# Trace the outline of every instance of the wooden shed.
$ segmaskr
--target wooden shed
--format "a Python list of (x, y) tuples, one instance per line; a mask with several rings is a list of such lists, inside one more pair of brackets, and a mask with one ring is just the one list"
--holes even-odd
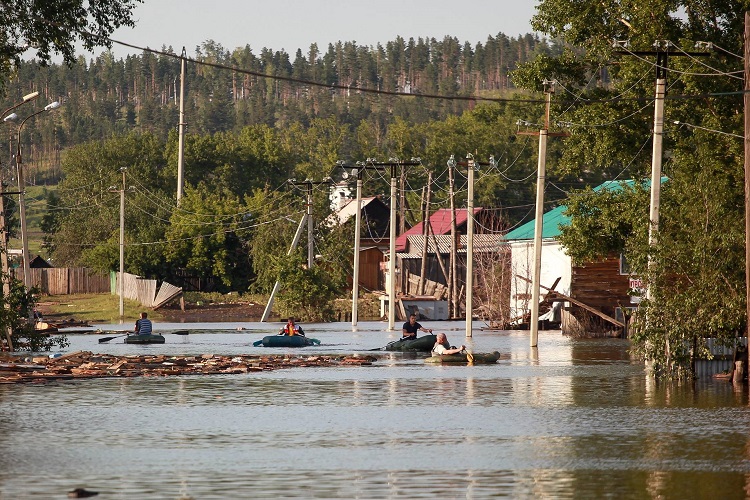
[[(548, 299), (563, 303), (559, 320), (564, 334), (624, 334), (626, 329), (625, 324), (631, 310), (637, 307), (637, 297), (630, 296), (631, 277), (621, 262), (620, 255), (614, 255), (602, 260), (575, 266), (556, 237), (560, 234), (560, 227), (570, 224), (570, 218), (565, 214), (566, 206), (558, 206), (544, 214), (542, 227), (541, 296), (548, 295)], [(516, 278), (511, 285), (510, 303), (515, 318), (526, 318), (530, 310), (531, 286), (533, 263), (533, 244), (535, 221), (532, 220), (506, 234), (512, 252), (513, 272)], [(609, 189), (616, 190), (633, 181), (607, 181), (594, 190)], [(554, 292), (548, 291), (554, 282)]]

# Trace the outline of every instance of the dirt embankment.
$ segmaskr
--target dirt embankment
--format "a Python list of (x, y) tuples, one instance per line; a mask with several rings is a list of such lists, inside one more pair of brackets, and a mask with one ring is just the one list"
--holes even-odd
[[(214, 303), (197, 305), (195, 304), (186, 304), (183, 312), (178, 304), (170, 305), (159, 309), (158, 312), (164, 322), (256, 322), (261, 320), (265, 308), (265, 304), (256, 304), (228, 303), (222, 304)], [(270, 319), (279, 319), (273, 317)]]

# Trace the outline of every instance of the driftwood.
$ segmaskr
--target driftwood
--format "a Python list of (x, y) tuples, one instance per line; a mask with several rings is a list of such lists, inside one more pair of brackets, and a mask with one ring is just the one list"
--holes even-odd
[(144, 355), (117, 356), (106, 354), (97, 354), (87, 351), (78, 351), (55, 358), (46, 356), (22, 357), (3, 356), (0, 360), (0, 384), (7, 384), (58, 380), (121, 377), (220, 374), (236, 374), (296, 367), (310, 367), (352, 365), (370, 365), (377, 358), (370, 356), (337, 356), (323, 355), (294, 357), (287, 355), (245, 355), (223, 356), (208, 354), (192, 356)]

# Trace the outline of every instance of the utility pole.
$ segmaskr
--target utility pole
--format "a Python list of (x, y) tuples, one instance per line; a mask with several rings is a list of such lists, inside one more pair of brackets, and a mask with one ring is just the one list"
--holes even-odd
[(449, 192), (449, 199), (451, 219), (451, 227), (450, 229), (451, 241), (449, 261), (449, 277), (448, 281), (450, 302), (450, 314), (451, 318), (457, 318), (459, 312), (457, 282), (457, 261), (456, 257), (457, 249), (457, 240), (458, 236), (457, 231), (456, 213), (455, 204), (455, 179), (454, 171), (456, 164), (453, 154), (448, 162)]
[(362, 192), (362, 184), (363, 186), (362, 175), (363, 169), (356, 169), (356, 202), (355, 225), (355, 240), (353, 262), (352, 300), (352, 315), (351, 322), (353, 327), (357, 327), (358, 315), (359, 278), (360, 254), (361, 232), (361, 214), (362, 208), (361, 204)]
[(314, 236), (313, 231), (314, 227), (313, 220), (313, 185), (329, 185), (333, 183), (332, 177), (327, 177), (321, 181), (314, 181), (309, 178), (302, 182), (298, 182), (294, 179), (288, 180), (289, 184), (296, 186), (305, 186), (307, 195), (306, 200), (306, 215), (308, 231), (307, 260), (308, 269), (312, 268), (314, 264)]
[(532, 283), (531, 315), (529, 327), (530, 331), (530, 347), (538, 347), (538, 325), (541, 276), (541, 262), (544, 203), (544, 194), (546, 179), (546, 153), (548, 136), (555, 136), (564, 137), (570, 135), (566, 133), (549, 133), (549, 127), (551, 96), (554, 91), (555, 81), (544, 80), (544, 90), (546, 98), (544, 125), (538, 132), (518, 131), (519, 135), (539, 135), (539, 143), (537, 182), (535, 213), (534, 256)]
[(184, 100), (185, 89), (186, 67), (186, 53), (183, 46), (181, 57), (181, 65), (179, 114), (178, 137), (179, 135), (178, 146), (178, 160), (177, 183), (177, 203), (179, 203), (183, 195), (184, 181), (184, 141), (185, 129)]
[(120, 196), (119, 245), (119, 278), (118, 283), (119, 305), (119, 316), (121, 320), (124, 318), (124, 237), (125, 215), (126, 172), (127, 168), (123, 166), (120, 170), (122, 174), (122, 184), (121, 189), (117, 189), (115, 186), (111, 186), (108, 190), (110, 192), (119, 192)]
[[(418, 295), (424, 295), (426, 277), (427, 259), (430, 228), (430, 208), (431, 194), (432, 172), (428, 172), (428, 179), (427, 184), (424, 188), (424, 199), (423, 204), (424, 208), (423, 215), (423, 234), (422, 255), (422, 259), (418, 291)], [(439, 259), (439, 253), (435, 252), (438, 256)]]
[[(357, 174), (360, 175), (361, 171), (369, 169), (382, 170), (386, 168), (390, 170), (390, 203), (389, 272), (389, 322), (388, 330), (393, 331), (395, 324), (395, 243), (396, 238), (397, 176), (396, 169), (399, 167), (420, 165), (422, 161), (418, 158), (413, 158), (410, 162), (402, 161), (397, 158), (392, 158), (387, 162), (377, 162), (372, 158), (368, 158), (366, 162), (357, 162)], [(337, 165), (345, 167), (345, 164), (340, 160)], [(361, 212), (361, 206), (356, 209)]]
[[(652, 149), (652, 165), (650, 195), (649, 226), (649, 245), (652, 249), (658, 239), (662, 161), (663, 126), (664, 118), (664, 103), (666, 95), (666, 86), (668, 66), (668, 61), (670, 56), (704, 57), (710, 55), (706, 52), (692, 52), (680, 51), (673, 53), (668, 52), (673, 43), (667, 40), (658, 40), (654, 42), (655, 51), (615, 51), (614, 53), (622, 55), (649, 56), (656, 56), (656, 78), (655, 101)], [(652, 288), (649, 283), (646, 289), (645, 297), (650, 300), (652, 296)], [(650, 252), (647, 267), (650, 272), (653, 268), (653, 258)], [(615, 42), (615, 46), (627, 47), (628, 42)], [(667, 344), (667, 353), (670, 348)]]
[[(22, 255), (24, 274), (24, 284), (27, 291), (31, 288), (30, 263), (30, 259), (28, 245), (28, 234), (26, 224), (26, 209), (25, 205), (24, 192), (25, 187), (24, 172), (22, 165), (21, 146), (21, 132), (26, 122), (30, 119), (46, 111), (51, 111), (60, 107), (60, 103), (55, 101), (45, 106), (43, 109), (33, 113), (22, 120), (18, 128), (16, 156), (17, 179), (19, 192), (19, 215), (21, 227)], [(33, 312), (29, 310), (29, 321), (33, 320)], [(4, 118), (4, 120), (13, 120), (14, 114)]]
[(474, 248), (473, 244), (474, 236), (474, 174), (479, 165), (494, 165), (494, 157), (490, 156), (490, 163), (483, 163), (476, 160), (473, 154), (467, 153), (465, 162), (456, 162), (453, 154), (447, 163), (451, 169), (457, 165), (466, 166), (468, 175), (467, 212), (467, 247), (465, 289), (466, 287), (465, 312), (466, 336), (469, 339), (473, 334), (473, 260)]

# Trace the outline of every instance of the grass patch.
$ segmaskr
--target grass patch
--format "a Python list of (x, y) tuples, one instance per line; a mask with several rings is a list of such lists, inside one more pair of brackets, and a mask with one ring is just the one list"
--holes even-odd
[[(67, 319), (72, 318), (79, 321), (110, 323), (119, 323), (119, 296), (107, 293), (100, 294), (81, 294), (44, 296), (39, 299), (39, 307), (47, 320), (53, 322), (57, 319)], [(161, 319), (159, 312), (144, 308), (136, 301), (124, 299), (124, 318), (127, 322), (134, 321), (143, 310), (147, 311), (150, 317), (157, 321)]]

